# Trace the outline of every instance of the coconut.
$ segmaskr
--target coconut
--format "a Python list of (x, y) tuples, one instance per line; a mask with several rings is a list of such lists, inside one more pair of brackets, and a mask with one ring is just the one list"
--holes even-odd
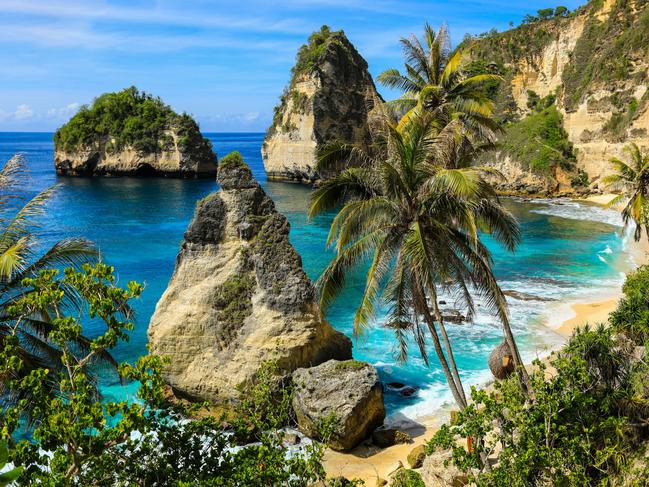
[(491, 371), (495, 378), (501, 380), (507, 378), (515, 371), (513, 355), (507, 342), (504, 341), (496, 347), (495, 347), (489, 357), (488, 364)]

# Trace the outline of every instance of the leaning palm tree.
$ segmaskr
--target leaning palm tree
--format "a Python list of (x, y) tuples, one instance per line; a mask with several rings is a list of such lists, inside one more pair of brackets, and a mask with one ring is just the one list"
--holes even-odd
[(331, 146), (321, 154), (320, 165), (344, 163), (349, 167), (337, 176), (327, 180), (312, 194), (309, 217), (342, 206), (332, 222), (327, 244), (334, 246), (336, 256), (323, 272), (317, 283), (322, 306), (327, 306), (343, 288), (347, 271), (367, 260), (371, 262), (367, 273), (364, 293), (354, 318), (354, 331), (357, 335), (372, 322), (378, 305), (383, 302), (389, 309), (386, 325), (396, 333), (399, 359), (406, 360), (408, 351), (407, 337), (412, 336), (424, 360), (428, 363), (426, 344), (429, 335), (455, 401), (461, 409), (467, 406), (467, 401), (438, 302), (439, 293), (452, 294), (465, 306), (469, 319), (475, 312), (474, 295), (482, 297), (503, 323), (507, 341), (514, 352), (514, 361), (526, 381), (527, 377), (510, 328), (505, 298), (492, 272), (491, 253), (481, 241), (479, 231), (491, 232), (497, 240), (513, 251), (520, 237), (517, 221), (500, 203), (494, 189), (482, 178), (486, 168), (470, 166), (466, 145), (458, 143), (458, 137), (449, 136), (447, 127), (441, 127), (437, 118), (424, 111), (401, 125), (386, 122), (383, 149), (370, 154), (357, 147)]
[(641, 150), (634, 142), (623, 148), (631, 160), (628, 164), (617, 158), (612, 158), (610, 161), (617, 173), (604, 178), (603, 182), (613, 189), (622, 190), (622, 193), (610, 202), (609, 206), (621, 205), (625, 201), (622, 211), (622, 218), (626, 227), (631, 219), (635, 224), (634, 238), (637, 242), (641, 239), (643, 227), (649, 239), (649, 153), (643, 155)]
[[(62, 240), (47, 248), (37, 235), (38, 225), (37, 218), (44, 212), (46, 205), (56, 190), (56, 186), (45, 189), (22, 206), (20, 190), (26, 181), (27, 170), (25, 160), (20, 154), (10, 159), (0, 171), (0, 343), (15, 336), (20, 346), (20, 350), (23, 367), (20, 371), (3, 371), (6, 375), (0, 378), (0, 386), (7, 379), (7, 375), (26, 374), (31, 370), (39, 368), (55, 369), (60, 362), (60, 351), (52, 345), (48, 338), (51, 328), (51, 318), (46, 314), (16, 318), (12, 313), (12, 305), (18, 298), (31, 291), (22, 286), (23, 279), (37, 275), (42, 270), (64, 266), (78, 267), (80, 264), (98, 259), (98, 252), (92, 243), (82, 238), (69, 238)], [(81, 347), (88, 346), (90, 341), (82, 337), (77, 345)], [(103, 358), (116, 365), (111, 356), (105, 353)], [(74, 306), (74, 301), (67, 305)]]
[(493, 118), (494, 104), (486, 94), (485, 85), (495, 80), (502, 80), (498, 75), (488, 74), (465, 77), (462, 71), (463, 52), (459, 50), (451, 54), (449, 33), (444, 25), (437, 32), (426, 22), (423, 42), (414, 35), (401, 40), (405, 61), (403, 73), (396, 69), (389, 69), (379, 75), (378, 82), (388, 87), (402, 91), (402, 97), (389, 103), (397, 113), (402, 113), (404, 122), (416, 113), (425, 110), (447, 123), (454, 119), (460, 120), (464, 126), (465, 136), (471, 136), (475, 139), (493, 141), (500, 128)]

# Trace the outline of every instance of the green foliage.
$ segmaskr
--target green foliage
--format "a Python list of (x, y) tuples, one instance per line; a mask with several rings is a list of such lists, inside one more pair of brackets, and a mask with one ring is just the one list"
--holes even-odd
[(251, 298), (253, 293), (255, 282), (254, 275), (250, 271), (246, 271), (231, 276), (222, 284), (215, 289), (213, 305), (216, 311), (216, 315), (222, 327), (223, 339), (227, 340), (234, 339), (243, 324), (244, 320), (251, 314), (252, 308), (252, 303)]
[(632, 81), (636, 83), (643, 83), (645, 76), (645, 72), (632, 72), (634, 59), (646, 58), (649, 54), (649, 9), (640, 7), (642, 13), (638, 15), (630, 1), (615, 1), (607, 17), (602, 22), (594, 13), (602, 6), (593, 1), (589, 6), (590, 14), (583, 31), (571, 55), (571, 61), (561, 75), (566, 95), (564, 102), (567, 110), (573, 110), (583, 99), (589, 88), (594, 85), (622, 81)]
[(291, 98), (294, 109), (299, 113), (306, 113), (308, 109), (309, 96), (295, 89), (291, 90)]
[(237, 151), (233, 151), (228, 154), (222, 158), (219, 162), (219, 169), (230, 169), (235, 168), (244, 167), (245, 165), (242, 155)]
[[(0, 487), (5, 487), (10, 485), (14, 482), (19, 478), (23, 471), (23, 467), (18, 467), (7, 470), (0, 474)], [(0, 470), (5, 470), (9, 456), (9, 451), (6, 442), (0, 442)]]
[[(505, 129), (505, 133), (500, 141), (502, 148), (511, 155), (525, 167), (537, 172), (547, 174), (557, 165), (565, 169), (571, 169), (574, 165), (576, 158), (573, 147), (569, 140), (563, 126), (562, 117), (554, 104), (537, 112), (534, 112), (521, 120), (508, 125)], [(534, 103), (544, 106), (546, 102), (539, 100)]]
[(587, 187), (589, 183), (589, 177), (587, 172), (580, 168), (576, 172), (571, 179), (571, 186), (574, 188), (580, 188)]
[[(13, 464), (24, 468), (19, 479), (20, 485), (73, 486), (100, 485), (195, 486), (278, 486), (303, 487), (325, 477), (322, 465), (323, 445), (312, 443), (289, 455), (280, 426), (286, 423), (291, 390), (280, 389), (276, 395), (276, 367), (269, 365), (261, 370), (255, 382), (247, 387), (248, 397), (241, 406), (241, 417), (230, 422), (230, 432), (224, 431), (223, 423), (213, 418), (186, 420), (186, 416), (197, 412), (200, 405), (188, 407), (167, 402), (162, 371), (165, 360), (154, 356), (141, 357), (136, 364), (121, 364), (119, 371), (124, 380), (138, 381), (139, 389), (135, 400), (98, 402), (94, 358), (126, 340), (133, 324), (128, 303), (142, 293), (142, 286), (131, 281), (126, 288), (117, 287), (112, 267), (84, 265), (82, 272), (67, 268), (62, 278), (57, 271), (44, 271), (37, 277), (23, 280), (28, 292), (11, 306), (15, 324), (23, 318), (47, 311), (55, 313), (50, 338), (59, 353), (60, 369), (36, 368), (24, 376), (10, 379), (4, 382), (5, 393), (21, 393), (24, 398), (14, 404), (5, 404), (0, 415), (0, 429), (3, 439), (16, 444), (9, 457)], [(3, 336), (0, 352), (0, 371), (19, 370), (25, 365), (15, 335)], [(82, 350), (74, 345), (88, 319), (102, 322), (106, 329)], [(82, 303), (81, 313), (65, 314), (63, 302), (72, 295)], [(61, 375), (56, 390), (43, 386), (52, 374)], [(22, 428), (30, 428), (31, 441), (17, 436)], [(256, 442), (243, 446), (237, 444), (237, 439), (246, 437)]]
[(342, 34), (342, 31), (331, 31), (328, 25), (323, 25), (320, 30), (312, 33), (308, 39), (308, 42), (300, 47), (296, 56), (296, 63), (292, 69), (292, 74), (293, 78), (299, 75), (310, 72), (317, 63), (326, 48), (328, 41), (334, 36), (338, 34)]
[(426, 487), (419, 473), (414, 470), (406, 469), (401, 469), (393, 476), (392, 481), (390, 485), (393, 487)]
[(611, 314), (609, 319), (612, 329), (618, 333), (622, 333), (637, 343), (649, 343), (649, 266), (644, 265), (631, 274), (627, 276), (623, 289), (624, 295), (620, 301), (615, 311)]
[(56, 150), (73, 151), (81, 147), (105, 144), (108, 151), (118, 151), (126, 147), (131, 147), (140, 152), (147, 153), (154, 153), (170, 148), (173, 141), (166, 132), (173, 129), (178, 131), (178, 144), (181, 149), (186, 149), (194, 145), (204, 146), (211, 151), (210, 142), (202, 138), (197, 124), (188, 114), (178, 115), (160, 99), (138, 90), (134, 86), (118, 92), (104, 94), (95, 99), (92, 105), (83, 107), (74, 115), (70, 121), (56, 131), (54, 141)]
[[(535, 361), (535, 371), (529, 376), (533, 396), (527, 395), (517, 380), (510, 379), (496, 383), (492, 391), (472, 389), (473, 403), (459, 414), (455, 424), (442, 427), (428, 445), (428, 452), (440, 448), (453, 450), (453, 463), (464, 472), (480, 468), (480, 457), (498, 451), (497, 464), (489, 471), (481, 469), (474, 479), (479, 486), (575, 485), (607, 485), (607, 480), (623, 466), (626, 460), (647, 433), (641, 425), (649, 416), (649, 398), (647, 394), (647, 363), (632, 359), (633, 349), (624, 339), (616, 339), (611, 330), (600, 327), (595, 330), (578, 331), (563, 350), (550, 360), (551, 372), (543, 362)], [(457, 444), (458, 438), (480, 438), (471, 454)]]

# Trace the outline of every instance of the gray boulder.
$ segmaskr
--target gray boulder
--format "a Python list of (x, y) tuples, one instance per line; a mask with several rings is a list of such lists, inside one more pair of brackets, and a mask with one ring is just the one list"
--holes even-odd
[(330, 417), (335, 416), (336, 423), (328, 443), (332, 449), (344, 451), (352, 449), (369, 436), (373, 430), (382, 424), (386, 414), (383, 399), (383, 388), (375, 368), (369, 364), (353, 360), (343, 361), (330, 360), (318, 366), (306, 369), (299, 369), (292, 374), (295, 390), (293, 405), (299, 429), (309, 437), (320, 438), (319, 424)]

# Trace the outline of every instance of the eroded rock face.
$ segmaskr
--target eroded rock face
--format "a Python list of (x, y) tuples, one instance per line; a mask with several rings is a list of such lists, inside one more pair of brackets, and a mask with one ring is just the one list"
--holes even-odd
[(217, 177), (222, 189), (199, 202), (193, 219), (186, 232), (170, 283), (157, 305), (148, 330), (152, 353), (169, 356), (171, 361), (164, 371), (166, 379), (178, 395), (219, 404), (235, 404), (241, 398), (241, 386), (252, 379), (265, 361), (275, 361), (281, 370), (288, 373), (298, 368), (316, 365), (333, 358), (343, 360), (351, 358), (351, 341), (328, 324), (314, 299), (314, 288), (301, 266), (301, 259), (289, 242), (289, 225), (285, 217), (276, 212), (273, 202), (254, 179), (239, 155), (224, 157)]
[(336, 450), (350, 450), (370, 435), (372, 431), (382, 424), (386, 414), (383, 399), (383, 388), (375, 368), (369, 364), (352, 360), (342, 361), (331, 360), (316, 367), (296, 370), (293, 375), (293, 382), (295, 389), (293, 405), (299, 427), (302, 432), (311, 437), (318, 437), (318, 423), (334, 414), (337, 422), (330, 440), (330, 447)]
[(313, 46), (313, 39), (300, 51), (311, 49), (320, 53), (308, 62), (300, 57), (309, 57), (303, 53), (298, 55), (298, 64), (294, 69), (291, 81), (281, 98), (272, 126), (268, 130), (262, 149), (263, 163), (269, 179), (305, 182), (312, 182), (322, 177), (316, 170), (316, 151), (332, 141), (342, 141), (350, 143), (366, 144), (370, 142), (368, 120), (376, 100), (380, 99), (365, 61), (346, 37), (342, 31), (330, 33), (326, 30), (326, 39), (321, 47)]
[(98, 141), (71, 151), (55, 149), (55, 168), (58, 175), (67, 176), (121, 176), (152, 177), (159, 176), (181, 178), (196, 178), (215, 177), (217, 168), (217, 159), (208, 140), (203, 138), (198, 129), (191, 136), (181, 135), (174, 127), (165, 132), (165, 142), (160, 144), (161, 149), (153, 153), (140, 151), (129, 146), (114, 150), (110, 148), (110, 135), (103, 137)]

